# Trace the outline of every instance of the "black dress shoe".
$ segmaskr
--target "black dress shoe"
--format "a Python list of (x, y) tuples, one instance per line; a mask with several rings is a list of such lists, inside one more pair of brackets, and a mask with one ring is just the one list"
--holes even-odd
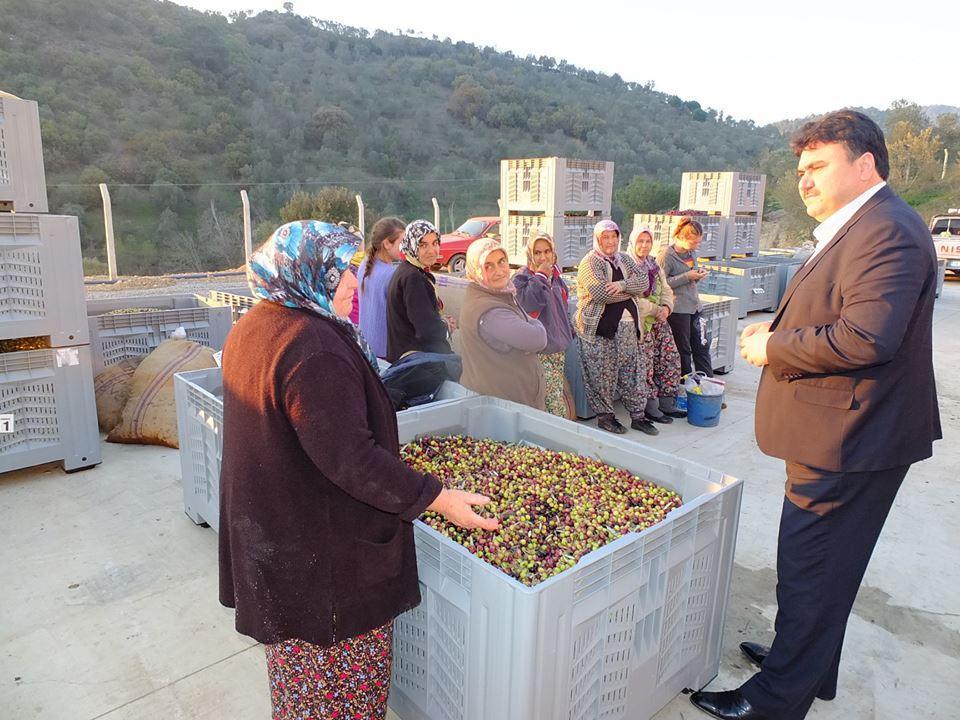
[(743, 655), (752, 663), (758, 667), (761, 667), (764, 660), (770, 652), (770, 648), (753, 642), (742, 642), (739, 647)]
[(598, 419), (597, 425), (600, 429), (617, 434), (626, 434), (626, 428), (614, 417), (606, 416)]
[(692, 694), (690, 698), (692, 703), (698, 708), (712, 716), (721, 720), (774, 720), (753, 707), (738, 689), (720, 692), (707, 692), (699, 691)]
[(631, 428), (642, 432), (651, 436), (655, 436), (659, 434), (659, 430), (649, 421), (645, 419), (634, 419), (631, 423)]
[(670, 424), (673, 422), (673, 418), (663, 414), (659, 416), (652, 416), (646, 413), (645, 420), (655, 423), (666, 424)]
[(663, 411), (664, 415), (669, 417), (678, 419), (682, 419), (687, 417), (687, 412), (682, 410), (672, 410), (670, 411)]

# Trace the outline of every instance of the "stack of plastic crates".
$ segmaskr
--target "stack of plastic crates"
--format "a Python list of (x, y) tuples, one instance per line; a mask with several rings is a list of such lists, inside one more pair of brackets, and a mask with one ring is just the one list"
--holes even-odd
[(556, 244), (559, 266), (567, 268), (576, 267), (584, 255), (592, 248), (593, 228), (597, 221), (610, 218), (612, 204), (614, 163), (610, 162), (549, 157), (541, 158), (509, 159), (501, 161), (501, 239), (511, 264), (526, 265), (526, 247), (532, 233), (545, 232), (552, 236)]

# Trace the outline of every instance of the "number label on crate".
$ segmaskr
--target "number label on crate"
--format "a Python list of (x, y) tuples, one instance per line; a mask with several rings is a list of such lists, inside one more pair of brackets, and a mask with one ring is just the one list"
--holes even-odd
[(15, 416), (12, 414), (0, 414), (0, 433), (11, 433), (15, 432)]

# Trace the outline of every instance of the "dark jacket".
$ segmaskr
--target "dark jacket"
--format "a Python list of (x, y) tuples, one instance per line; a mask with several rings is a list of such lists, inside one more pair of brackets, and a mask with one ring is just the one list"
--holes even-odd
[(787, 288), (772, 325), (773, 333), (767, 345), (768, 365), (763, 371), (756, 400), (756, 436), (762, 452), (826, 471), (870, 471), (899, 467), (931, 456), (933, 441), (942, 437), (932, 360), (932, 326), (937, 264), (929, 233), (920, 217), (887, 186), (872, 196), (824, 249), (798, 271)]
[(557, 272), (549, 279), (544, 275), (531, 271), (529, 267), (523, 267), (512, 278), (517, 291), (517, 302), (531, 317), (540, 321), (546, 329), (548, 341), (543, 354), (565, 352), (573, 337), (573, 330), (568, 313), (568, 291), (563, 280)]
[(412, 470), (399, 460), (396, 416), (384, 386), (355, 343), (339, 324), (305, 311), (261, 301), (230, 332), (223, 352), (224, 430), (221, 472), (220, 602), (236, 609), (236, 630), (266, 644), (294, 637), (325, 646), (378, 627), (420, 602), (412, 523), (440, 493), (439, 480)]
[(435, 288), (435, 280), (432, 274), (407, 262), (401, 262), (391, 278), (387, 293), (387, 360), (393, 364), (405, 353), (411, 351), (446, 353), (452, 352), (448, 337), (448, 327), (440, 314), (441, 306)]

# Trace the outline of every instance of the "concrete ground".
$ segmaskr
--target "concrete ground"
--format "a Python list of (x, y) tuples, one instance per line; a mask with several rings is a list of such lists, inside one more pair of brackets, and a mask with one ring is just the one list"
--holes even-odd
[[(104, 443), (102, 466), (70, 476), (52, 465), (0, 476), (0, 568), (0, 718), (15, 720), (264, 719), (270, 717), (263, 648), (234, 631), (232, 613), (217, 604), (217, 541), (212, 530), (196, 526), (183, 514), (177, 450)], [(960, 527), (957, 485), (960, 466), (960, 282), (949, 280), (935, 312), (936, 362), (945, 439), (936, 445), (935, 457), (912, 468), (880, 539), (848, 628), (838, 697), (831, 703), (817, 701), (808, 717), (824, 720), (957, 718), (953, 697), (960, 684)], [(703, 430), (678, 421), (653, 440), (634, 432), (637, 441), (684, 455), (746, 480), (722, 663), (711, 689), (732, 688), (752, 674), (735, 648), (744, 639), (767, 641), (772, 637), (777, 523), (782, 498), (783, 464), (758, 452), (753, 435), (753, 401), (759, 372), (741, 363), (728, 376), (727, 405), (720, 427)], [(681, 695), (659, 713), (656, 720), (705, 718)], [(911, 418), (906, 417), (892, 433), (910, 432)]]

